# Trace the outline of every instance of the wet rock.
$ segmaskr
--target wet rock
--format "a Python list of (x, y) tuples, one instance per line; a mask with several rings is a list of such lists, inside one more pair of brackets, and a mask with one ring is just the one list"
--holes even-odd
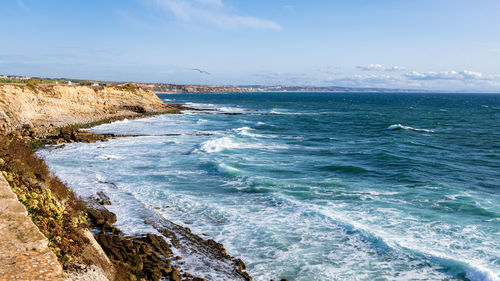
[[(112, 134), (95, 134), (91, 133), (81, 130), (65, 128), (61, 128), (57, 134), (47, 135), (45, 139), (46, 143), (51, 144), (72, 143), (77, 142), (81, 142), (94, 143), (98, 141), (106, 141), (115, 136)], [(40, 138), (42, 135), (40, 133)]]
[(66, 147), (66, 144), (63, 144), (59, 146), (54, 149), (62, 149)]
[(170, 278), (172, 279), (170, 280), (177, 281), (181, 281), (181, 276), (180, 272), (176, 269), (174, 269), (171, 273)]
[(236, 259), (235, 262), (237, 266), (240, 270), (244, 270), (246, 269), (246, 265), (244, 263), (241, 259)]
[(95, 207), (91, 207), (87, 208), (87, 212), (92, 223), (96, 226), (111, 225), (116, 222), (116, 215), (105, 208), (104, 207), (100, 207), (94, 206)]
[(96, 196), (97, 194), (96, 202), (101, 205), (111, 205), (111, 203), (110, 199), (104, 192), (100, 191), (101, 192), (97, 192)]
[(165, 257), (170, 257), (174, 254), (173, 253), (167, 242), (160, 236), (152, 234), (147, 234), (145, 241), (153, 245), (158, 252)]

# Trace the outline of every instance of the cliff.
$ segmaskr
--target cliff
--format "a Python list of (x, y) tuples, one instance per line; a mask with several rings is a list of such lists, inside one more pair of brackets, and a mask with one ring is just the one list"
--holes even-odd
[(152, 91), (130, 85), (123, 87), (100, 87), (56, 85), (41, 85), (33, 86), (0, 84), (0, 133), (7, 133), (25, 128), (37, 128), (43, 130), (47, 130), (53, 127), (61, 127), (71, 124), (81, 124), (94, 122), (100, 120), (125, 116), (132, 116), (147, 113), (157, 113), (175, 111), (176, 107), (164, 104)]

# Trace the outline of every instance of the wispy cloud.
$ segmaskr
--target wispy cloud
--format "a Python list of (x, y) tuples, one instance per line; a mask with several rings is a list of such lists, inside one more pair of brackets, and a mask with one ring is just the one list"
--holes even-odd
[(27, 12), (31, 12), (31, 10), (26, 6), (22, 0), (16, 0), (17, 3), (19, 7), (23, 10)]
[(401, 71), (405, 70), (405, 68), (398, 66), (386, 67), (382, 65), (378, 64), (370, 64), (366, 65), (358, 66), (356, 68), (360, 69), (364, 71)]
[(186, 22), (191, 22), (200, 21), (212, 24), (220, 28), (229, 29), (244, 28), (263, 29), (279, 31), (282, 29), (280, 24), (273, 21), (256, 17), (238, 15), (225, 6), (222, 0), (145, 0), (155, 4), (160, 8), (174, 15), (179, 20)]
[(327, 81), (336, 83), (347, 84), (353, 86), (372, 86), (376, 85), (382, 87), (384, 87), (392, 85), (399, 84), (400, 78), (395, 76), (387, 75), (378, 75), (374, 74), (366, 75), (355, 75), (337, 78), (328, 77)]

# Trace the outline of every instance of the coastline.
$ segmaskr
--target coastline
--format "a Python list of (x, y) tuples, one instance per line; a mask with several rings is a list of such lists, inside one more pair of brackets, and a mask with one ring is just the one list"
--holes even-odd
[[(205, 240), (187, 228), (180, 226), (158, 215), (148, 221), (162, 235), (145, 234), (139, 237), (127, 237), (118, 229), (112, 226), (117, 216), (106, 209), (106, 194), (96, 194), (95, 198), (85, 199), (85, 210), (88, 217), (87, 223), (79, 224), (78, 229), (88, 241), (85, 245), (91, 244), (95, 250), (90, 258), (82, 259), (76, 255), (63, 262), (59, 260), (73, 280), (85, 280), (83, 276), (96, 270), (88, 270), (93, 267), (98, 267), (102, 272), (99, 280), (142, 280), (159, 280), (167, 277), (173, 280), (206, 280), (184, 271), (185, 261), (189, 255), (196, 254), (201, 262), (215, 270), (233, 276), (232, 280), (253, 280), (245, 271), (244, 262), (228, 255), (222, 245), (212, 240)], [(139, 103), (132, 99), (127, 100), (122, 97), (130, 92), (115, 89), (121, 96), (113, 107), (102, 107), (91, 110), (91, 114), (73, 112), (73, 118), (68, 121), (68, 112), (63, 112), (64, 117), (47, 114), (51, 110), (50, 106), (57, 108), (61, 102), (54, 102), (40, 114), (26, 115), (27, 110), (22, 111), (25, 101), (16, 100), (19, 87), (0, 85), (0, 97), (6, 108), (3, 121), (0, 117), (0, 129), (7, 140), (6, 154), (9, 155), (9, 143), (14, 140), (19, 146), (23, 142), (35, 150), (47, 144), (52, 145), (70, 142), (88, 142), (105, 141), (111, 138), (127, 136), (93, 134), (80, 130), (100, 124), (126, 119), (143, 118), (161, 114), (180, 113), (182, 106), (164, 104), (153, 92), (139, 88), (131, 91), (149, 97), (153, 102), (146, 105)], [(47, 92), (53, 99), (55, 86), (37, 86), (37, 89), (22, 89), (30, 94), (43, 100)], [(71, 88), (87, 93), (100, 93), (93, 88), (91, 92), (85, 87), (58, 86), (55, 91)], [(21, 105), (21, 112), (12, 112), (13, 106), (16, 102)], [(16, 186), (14, 180), (7, 179), (12, 189)], [(114, 102), (118, 99), (108, 98), (104, 103)], [(20, 200), (24, 205), (29, 204), (29, 200)], [(8, 100), (9, 90), (11, 95), (15, 99)], [(2, 169), (7, 169), (8, 160)], [(94, 235), (87, 235), (91, 229)], [(31, 111), (38, 113), (36, 107)], [(126, 135), (131, 138), (136, 135)], [(34, 157), (34, 150), (30, 150)], [(96, 99), (102, 98), (95, 95)], [(12, 174), (16, 171), (8, 171)], [(47, 107), (47, 103), (42, 105)]]

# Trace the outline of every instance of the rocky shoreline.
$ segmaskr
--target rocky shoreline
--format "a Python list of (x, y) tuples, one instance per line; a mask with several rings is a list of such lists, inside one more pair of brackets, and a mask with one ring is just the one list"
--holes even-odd
[[(8, 176), (7, 180), (28, 211), (32, 210), (52, 208), (50, 204), (61, 206), (62, 210), (57, 216), (68, 216), (64, 210), (64, 206), (77, 199), (64, 198), (76, 198), (73, 194), (54, 198), (49, 191), (54, 188), (50, 183), (55, 182), (70, 193), (69, 189), (48, 173), (45, 163), (34, 155), (34, 150), (45, 145), (53, 145), (57, 148), (72, 142), (96, 142), (118, 137), (134, 137), (138, 135), (93, 134), (80, 129), (103, 123), (124, 119), (138, 118), (167, 113), (178, 113), (184, 108), (173, 105), (166, 105), (150, 91), (139, 88), (127, 89), (93, 89), (88, 87), (52, 86), (41, 86), (32, 90), (10, 85), (0, 85), (0, 131), (5, 148), (0, 149), (1, 169)], [(253, 280), (245, 271), (245, 264), (241, 260), (228, 255), (222, 245), (212, 240), (206, 240), (195, 234), (189, 229), (176, 224), (156, 214), (144, 221), (153, 226), (160, 234), (146, 234), (136, 237), (128, 237), (113, 225), (117, 216), (105, 208), (110, 203), (105, 194), (101, 193), (84, 200), (84, 206), (77, 206), (74, 217), (68, 217), (73, 223), (74, 230), (62, 228), (63, 242), (62, 247), (76, 239), (80, 242), (75, 249), (59, 258), (71, 280), (205, 280), (186, 271), (186, 260), (193, 260), (193, 256), (201, 263), (217, 272), (223, 272), (233, 280)], [(32, 206), (34, 200), (27, 198), (25, 194), (32, 195), (30, 187), (25, 191), (15, 189), (24, 183), (32, 186), (42, 197), (40, 205)], [(53, 236), (50, 228), (40, 229), (49, 239), (49, 246), (54, 252)], [(34, 166), (43, 166), (44, 175), (38, 175)], [(82, 214), (86, 214), (84, 221), (77, 220)], [(75, 237), (64, 240), (72, 231)], [(20, 161), (21, 168), (13, 167)], [(50, 199), (55, 203), (43, 203)], [(37, 226), (41, 227), (39, 221), (34, 221)], [(29, 174), (35, 174), (34, 179), (30, 178)], [(88, 252), (89, 244), (93, 250)]]
[[(199, 236), (192, 233), (190, 229), (176, 224), (171, 221), (157, 215), (148, 219), (144, 222), (151, 225), (163, 235), (145, 234), (139, 237), (132, 237), (126, 236), (117, 228), (112, 225), (116, 222), (116, 215), (105, 208), (106, 205), (111, 205), (109, 198), (102, 192), (86, 200), (87, 206), (87, 212), (95, 238), (112, 262), (121, 264), (121, 270), (133, 272), (138, 279), (143, 278), (147, 280), (159, 280), (168, 277), (172, 280), (188, 280), (199, 281), (207, 279), (197, 277), (183, 269), (186, 257), (194, 253), (202, 255), (201, 261), (208, 267), (214, 267), (215, 271), (223, 272), (227, 276), (232, 276), (232, 280), (252, 280), (251, 276), (245, 271), (246, 267), (243, 261), (227, 254), (223, 245), (213, 240), (206, 240)], [(58, 135), (47, 135), (43, 143), (52, 145), (63, 144), (55, 148), (60, 148), (69, 142), (86, 142), (107, 141), (111, 138), (122, 137), (135, 137), (140, 135), (93, 134), (79, 129), (66, 129), (62, 128)], [(173, 247), (183, 254), (174, 255)], [(120, 276), (119, 280), (124, 280), (125, 276)]]

